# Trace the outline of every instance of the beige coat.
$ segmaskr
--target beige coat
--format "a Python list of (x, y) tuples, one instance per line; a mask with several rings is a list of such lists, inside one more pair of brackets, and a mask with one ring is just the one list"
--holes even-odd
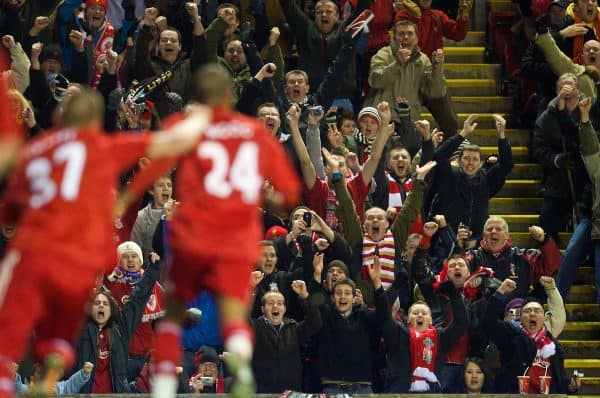
[(398, 63), (394, 54), (398, 46), (393, 41), (389, 46), (383, 47), (373, 56), (368, 80), (371, 89), (365, 102), (364, 106), (375, 106), (382, 101), (388, 101), (392, 110), (392, 120), (400, 120), (394, 110), (397, 97), (403, 97), (407, 99), (411, 110), (411, 116), (413, 120), (419, 119), (421, 114), (421, 100), (422, 96), (430, 98), (439, 98), (444, 96), (446, 91), (445, 77), (441, 65), (434, 67), (426, 55), (416, 48), (411, 57), (403, 66)]

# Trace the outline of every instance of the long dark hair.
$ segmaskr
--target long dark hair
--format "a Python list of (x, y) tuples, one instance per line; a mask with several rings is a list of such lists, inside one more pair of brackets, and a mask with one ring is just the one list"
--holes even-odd
[(469, 363), (472, 363), (478, 366), (483, 373), (484, 377), (484, 382), (482, 386), (481, 393), (489, 393), (493, 392), (493, 376), (491, 372), (486, 364), (482, 358), (478, 357), (470, 357), (466, 359), (464, 364), (463, 379), (462, 385), (464, 390), (463, 393), (469, 393), (465, 382), (464, 381), (464, 376), (466, 372), (466, 368)]

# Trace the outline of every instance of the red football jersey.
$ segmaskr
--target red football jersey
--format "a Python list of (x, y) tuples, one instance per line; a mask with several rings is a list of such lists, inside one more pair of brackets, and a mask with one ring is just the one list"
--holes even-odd
[(259, 251), (258, 243), (262, 236), (262, 220), (257, 208), (262, 204), (264, 180), (269, 180), (276, 191), (282, 193), (288, 206), (295, 204), (300, 194), (300, 183), (283, 148), (258, 119), (249, 117), (223, 108), (215, 108), (211, 126), (206, 130), (197, 147), (181, 160), (176, 179), (177, 198), (180, 204), (170, 225), (172, 239), (170, 243), (174, 248), (185, 247), (198, 251), (231, 255), (230, 251), (235, 251), (240, 256), (252, 262), (258, 259)]
[(115, 257), (112, 245), (114, 226), (113, 213), (119, 174), (143, 155), (150, 141), (150, 136), (145, 134), (119, 134), (107, 136), (94, 129), (81, 130), (63, 129), (41, 135), (28, 143), (21, 154), (15, 172), (11, 178), (2, 215), (5, 220), (17, 222), (19, 232), (11, 242), (12, 247), (31, 250), (68, 261), (67, 266), (82, 265), (96, 269), (103, 268), (107, 258)]

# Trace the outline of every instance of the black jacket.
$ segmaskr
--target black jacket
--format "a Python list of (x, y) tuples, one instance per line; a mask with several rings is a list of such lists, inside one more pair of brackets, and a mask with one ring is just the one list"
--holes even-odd
[(318, 343), (318, 368), (323, 381), (370, 382), (371, 376), (373, 353), (378, 347), (381, 335), (381, 326), (386, 318), (390, 316), (390, 310), (383, 287), (375, 291), (376, 311), (370, 311), (363, 307), (354, 307), (348, 316), (344, 317), (332, 306), (322, 306), (320, 309), (323, 325), (321, 330), (317, 337)]
[(302, 322), (297, 322), (293, 319), (285, 318), (280, 328), (270, 325), (264, 317), (250, 319), (251, 325), (255, 333), (255, 349), (252, 364), (258, 393), (280, 393), (286, 390), (300, 391), (302, 387), (302, 376), (301, 345), (320, 330), (322, 323), (318, 308), (313, 301), (313, 297), (309, 297), (306, 309), (306, 319)]
[[(123, 307), (120, 315), (113, 326), (109, 330), (110, 372), (114, 393), (125, 393), (130, 392), (127, 377), (128, 348), (130, 340), (142, 317), (148, 300), (159, 275), (160, 261), (151, 265), (137, 284), (129, 300)], [(96, 363), (98, 356), (98, 326), (92, 321), (88, 321), (84, 328), (76, 348), (77, 359), (75, 369), (82, 369), (84, 362)], [(95, 374), (94, 370), (88, 383), (83, 386), (79, 393), (91, 393)]]
[[(523, 375), (528, 367), (532, 364), (536, 354), (537, 348), (534, 340), (530, 339), (521, 328), (511, 322), (503, 321), (499, 317), (503, 310), (508, 297), (496, 292), (489, 299), (488, 307), (485, 314), (483, 325), (486, 332), (498, 348), (502, 368), (496, 379), (496, 393), (519, 393), (517, 377)], [(569, 382), (565, 372), (564, 363), (565, 352), (559, 342), (548, 331), (547, 334), (556, 346), (556, 352), (550, 359), (552, 374), (552, 380), (549, 394), (567, 394)]]
[(481, 236), (482, 230), (489, 213), (489, 198), (500, 190), (504, 184), (507, 176), (513, 167), (513, 158), (510, 145), (507, 139), (499, 139), (498, 144), (499, 155), (497, 164), (488, 169), (482, 168), (472, 177), (467, 177), (459, 168), (451, 166), (449, 159), (454, 151), (458, 148), (464, 139), (461, 135), (455, 135), (442, 144), (434, 154), (434, 158), (437, 162), (435, 188), (437, 197), (434, 201), (432, 214), (445, 214), (447, 222), (456, 232), (461, 222), (469, 226), (475, 238)]
[[(557, 100), (553, 99), (546, 110), (536, 120), (533, 137), (533, 152), (535, 159), (543, 166), (545, 196), (560, 198), (571, 198), (570, 186), (566, 170), (557, 168), (554, 163), (555, 156), (560, 153), (569, 152), (575, 162), (575, 167), (570, 173), (572, 179), (575, 197), (578, 201), (588, 178), (586, 170), (579, 154), (579, 140), (578, 136), (580, 115), (577, 107), (570, 116), (565, 108), (562, 112), (557, 109)], [(594, 116), (598, 114), (597, 100), (594, 99), (590, 113), (594, 127), (598, 125), (598, 120)]]

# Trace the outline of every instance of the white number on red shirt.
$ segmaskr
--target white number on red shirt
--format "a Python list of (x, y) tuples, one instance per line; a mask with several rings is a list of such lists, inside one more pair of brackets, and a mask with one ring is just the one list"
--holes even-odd
[[(25, 173), (30, 182), (30, 189), (32, 193), (30, 200), (30, 206), (33, 208), (39, 208), (53, 200), (57, 193), (66, 201), (72, 201), (78, 198), (80, 184), (87, 153), (85, 145), (80, 142), (69, 142), (60, 146), (53, 152), (52, 161), (44, 157), (39, 157), (30, 161), (25, 171)], [(56, 183), (51, 178), (53, 166), (65, 163), (65, 169), (60, 184), (60, 191), (57, 187)]]
[(238, 151), (231, 160), (226, 148), (221, 143), (213, 141), (205, 141), (199, 145), (197, 154), (199, 158), (210, 159), (212, 163), (212, 168), (207, 174), (204, 180), (204, 184), (206, 192), (220, 198), (228, 198), (234, 190), (239, 191), (242, 195), (242, 200), (248, 204), (257, 204), (263, 181), (258, 169), (258, 148), (256, 143), (252, 142), (245, 142), (240, 145)]

